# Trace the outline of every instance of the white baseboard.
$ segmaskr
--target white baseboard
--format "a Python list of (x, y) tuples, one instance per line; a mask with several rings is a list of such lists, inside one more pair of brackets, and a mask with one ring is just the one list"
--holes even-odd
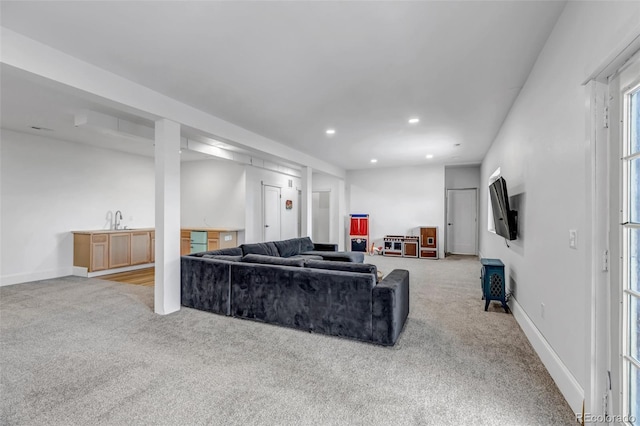
[(0, 278), (0, 286), (4, 286), (29, 282), (62, 277), (72, 275), (73, 271), (73, 267), (69, 267), (65, 268), (61, 268), (43, 271), (5, 275)]
[(94, 277), (122, 272), (130, 271), (152, 267), (156, 264), (150, 262), (149, 264), (145, 264), (126, 267), (95, 272), (88, 273), (86, 268), (72, 266), (65, 268), (61, 268), (50, 270), (8, 275), (0, 276), (0, 286), (4, 286), (48, 279), (53, 279), (71, 275), (85, 277)]
[(512, 296), (509, 302), (510, 307), (516, 320), (524, 332), (526, 336), (563, 395), (574, 412), (578, 413), (582, 412), (582, 405), (584, 398), (584, 391), (573, 375), (540, 332), (524, 310)]

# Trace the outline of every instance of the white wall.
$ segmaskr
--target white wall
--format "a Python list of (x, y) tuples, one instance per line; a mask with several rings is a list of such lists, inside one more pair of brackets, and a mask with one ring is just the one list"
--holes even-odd
[[(514, 312), (573, 409), (579, 412), (590, 369), (590, 351), (585, 334), (590, 282), (587, 260), (591, 242), (579, 237), (587, 233), (586, 198), (587, 177), (585, 139), (585, 79), (633, 33), (637, 33), (640, 21), (640, 2), (569, 2), (564, 10), (483, 163), (481, 180), (485, 187), (491, 173), (499, 166), (507, 182), (509, 194), (519, 213), (519, 238), (508, 248), (502, 238), (487, 231), (487, 195), (481, 191), (480, 250), (482, 256), (502, 259), (506, 266), (507, 279), (517, 303)], [(569, 248), (569, 229), (578, 230), (578, 249)], [(544, 302), (544, 317), (541, 307)], [(530, 336), (539, 336), (537, 341)]]
[(460, 189), (479, 188), (481, 179), (481, 170), (480, 165), (476, 165), (472, 166), (455, 166), (445, 167), (445, 189)]
[(444, 166), (416, 167), (388, 168), (347, 172), (346, 191), (350, 214), (362, 213), (370, 215), (370, 237), (377, 246), (382, 246), (384, 235), (409, 235), (412, 229), (423, 225), (438, 226), (440, 245), (440, 257), (444, 256), (443, 232), (444, 222)]
[(1, 285), (68, 275), (72, 273), (73, 230), (109, 229), (112, 224), (112, 214), (121, 209), (123, 216), (122, 225), (137, 228), (154, 226), (154, 163), (152, 158), (137, 156), (49, 138), (1, 129), (0, 172), (2, 206), (0, 230), (2, 250), (1, 269)]
[[(298, 189), (301, 185), (300, 178), (287, 175), (269, 170), (247, 165), (245, 167), (246, 173), (245, 242), (250, 243), (263, 241), (262, 206), (262, 184), (276, 186), (281, 188), (281, 239), (293, 238), (298, 236), (298, 210), (300, 201), (298, 198)], [(289, 211), (285, 207), (286, 200), (293, 200), (293, 208)], [(289, 187), (289, 180), (292, 180), (292, 187)]]
[(222, 160), (213, 159), (207, 160), (182, 162), (181, 167), (181, 226), (186, 227), (206, 227), (236, 229), (244, 229), (245, 221), (245, 202), (246, 194), (245, 167), (237, 163)]

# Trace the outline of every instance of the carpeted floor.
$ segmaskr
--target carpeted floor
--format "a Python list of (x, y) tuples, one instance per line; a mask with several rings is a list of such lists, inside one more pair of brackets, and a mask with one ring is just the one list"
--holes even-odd
[(153, 288), (92, 279), (71, 277), (0, 287), (0, 425), (166, 424), (283, 425), (574, 425), (576, 419), (511, 315), (494, 306), (484, 313), (479, 281), (480, 266), (477, 258), (453, 257), (438, 261), (367, 256), (365, 261), (374, 263), (386, 273), (397, 267), (411, 270), (411, 313), (397, 345), (389, 348), (186, 309), (164, 317), (153, 313)]

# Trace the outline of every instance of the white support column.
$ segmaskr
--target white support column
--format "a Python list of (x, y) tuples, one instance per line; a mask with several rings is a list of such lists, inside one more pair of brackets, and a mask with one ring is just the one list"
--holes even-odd
[(312, 177), (313, 169), (309, 167), (302, 167), (301, 174), (302, 174), (301, 179), (302, 188), (301, 197), (301, 236), (303, 237), (307, 236), (312, 237)]
[(344, 247), (346, 247), (345, 219), (347, 214), (346, 198), (345, 187), (345, 179), (339, 179), (338, 183), (338, 242), (339, 250), (343, 251), (346, 250), (351, 250)]
[(154, 307), (155, 313), (163, 315), (178, 311), (180, 307), (180, 152), (180, 124), (166, 119), (162, 119), (155, 122), (155, 174), (156, 178), (155, 191), (155, 274)]

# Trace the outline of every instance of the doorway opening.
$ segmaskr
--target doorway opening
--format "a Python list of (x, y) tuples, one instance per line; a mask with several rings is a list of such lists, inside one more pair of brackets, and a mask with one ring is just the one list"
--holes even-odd
[(312, 191), (312, 216), (313, 220), (312, 227), (312, 240), (318, 242), (330, 242), (330, 211), (331, 205), (330, 201), (331, 195), (331, 191)]

